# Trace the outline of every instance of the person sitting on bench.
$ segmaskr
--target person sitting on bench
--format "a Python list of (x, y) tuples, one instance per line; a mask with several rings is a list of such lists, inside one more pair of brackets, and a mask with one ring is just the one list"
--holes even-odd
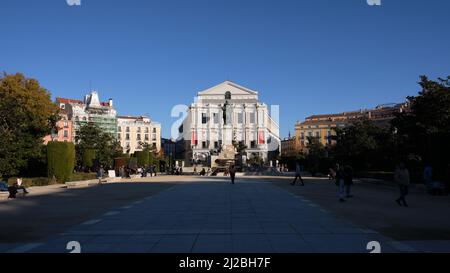
[(23, 185), (22, 187), (22, 178), (18, 177), (16, 181), (17, 181), (16, 184), (17, 191), (18, 190), (23, 190), (24, 194), (28, 194), (29, 193)]

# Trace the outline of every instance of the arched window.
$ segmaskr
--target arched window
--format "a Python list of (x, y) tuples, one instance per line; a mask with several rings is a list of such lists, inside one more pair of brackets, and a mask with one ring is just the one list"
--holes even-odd
[(228, 90), (225, 94), (225, 100), (231, 100), (231, 92), (229, 91)]

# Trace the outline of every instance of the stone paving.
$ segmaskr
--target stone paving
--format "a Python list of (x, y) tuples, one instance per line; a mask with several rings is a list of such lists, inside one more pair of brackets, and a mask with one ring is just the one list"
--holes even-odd
[(203, 179), (202, 181), (177, 184), (165, 191), (110, 211), (101, 216), (69, 229), (65, 233), (52, 236), (41, 242), (35, 242), (0, 251), (41, 253), (68, 252), (65, 245), (70, 241), (78, 241), (81, 246), (81, 252), (160, 253), (268, 253), (340, 252), (370, 252), (365, 248), (370, 241), (379, 241), (383, 252), (406, 252), (415, 250), (408, 246), (381, 235), (374, 231), (361, 228), (332, 215), (326, 210), (303, 197), (296, 196), (268, 182), (240, 179), (235, 185), (231, 185), (227, 179)]

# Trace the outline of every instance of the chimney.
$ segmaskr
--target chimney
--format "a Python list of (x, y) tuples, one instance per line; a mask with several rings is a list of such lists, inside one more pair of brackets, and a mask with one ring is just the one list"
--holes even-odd
[(113, 106), (113, 100), (111, 97), (108, 101), (109, 107), (112, 108)]

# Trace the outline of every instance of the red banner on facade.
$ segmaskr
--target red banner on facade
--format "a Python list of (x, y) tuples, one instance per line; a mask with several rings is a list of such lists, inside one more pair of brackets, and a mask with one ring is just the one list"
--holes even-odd
[(263, 131), (259, 131), (258, 134), (258, 144), (265, 144), (265, 140), (264, 133)]
[(192, 132), (191, 143), (192, 145), (196, 145), (197, 140), (196, 136), (196, 132)]

